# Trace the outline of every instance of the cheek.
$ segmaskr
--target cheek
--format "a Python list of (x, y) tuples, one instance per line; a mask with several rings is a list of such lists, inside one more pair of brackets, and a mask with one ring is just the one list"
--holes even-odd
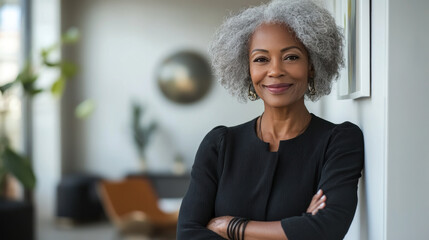
[(297, 65), (290, 68), (290, 70), (291, 76), (292, 74), (294, 78), (298, 80), (303, 80), (307, 81), (308, 77), (308, 68), (306, 66), (302, 65)]
[(264, 75), (263, 69), (262, 69), (259, 67), (250, 66), (249, 69), (250, 76), (252, 80), (253, 83), (256, 83), (262, 80)]

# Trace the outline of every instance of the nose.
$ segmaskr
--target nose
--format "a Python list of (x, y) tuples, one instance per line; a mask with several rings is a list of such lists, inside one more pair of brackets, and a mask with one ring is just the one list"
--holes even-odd
[(276, 78), (281, 77), (285, 75), (285, 71), (282, 64), (282, 61), (278, 60), (272, 60), (270, 66), (270, 68), (268, 74), (269, 77), (273, 77)]

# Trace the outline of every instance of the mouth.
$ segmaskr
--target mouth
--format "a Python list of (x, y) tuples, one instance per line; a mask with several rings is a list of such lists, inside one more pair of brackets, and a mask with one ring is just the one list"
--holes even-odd
[(294, 84), (284, 83), (279, 83), (281, 84), (277, 84), (263, 85), (267, 90), (273, 94), (279, 94), (284, 92), (290, 88)]

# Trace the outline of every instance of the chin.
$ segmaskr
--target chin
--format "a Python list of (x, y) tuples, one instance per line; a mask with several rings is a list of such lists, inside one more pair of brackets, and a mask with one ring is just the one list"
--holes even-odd
[(281, 108), (286, 107), (292, 104), (294, 102), (289, 99), (280, 98), (276, 98), (274, 99), (268, 99), (264, 100), (264, 103), (267, 105), (271, 107), (277, 108)]
[(265, 101), (264, 102), (266, 106), (267, 105), (274, 108), (285, 108), (290, 107), (302, 101), (303, 101), (304, 98), (295, 98), (291, 99), (290, 97), (286, 96), (270, 96), (261, 100)]

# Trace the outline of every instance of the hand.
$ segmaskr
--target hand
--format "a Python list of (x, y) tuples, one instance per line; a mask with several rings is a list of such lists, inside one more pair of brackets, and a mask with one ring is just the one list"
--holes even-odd
[(307, 210), (307, 213), (312, 213), (310, 214), (314, 215), (321, 209), (323, 209), (326, 205), (326, 195), (323, 195), (323, 191), (320, 189), (313, 197), (311, 202)]
[(210, 220), (207, 226), (207, 228), (216, 233), (222, 237), (226, 239), (228, 239), (227, 234), (227, 227), (229, 223), (232, 219), (234, 217), (230, 216), (224, 216), (220, 217), (214, 218)]

